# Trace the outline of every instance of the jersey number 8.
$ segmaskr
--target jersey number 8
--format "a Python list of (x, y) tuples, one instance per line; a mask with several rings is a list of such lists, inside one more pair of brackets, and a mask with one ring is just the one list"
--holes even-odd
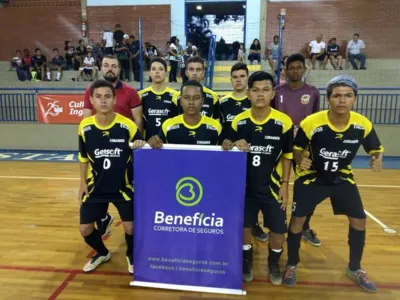
[(253, 166), (257, 167), (260, 166), (261, 162), (261, 157), (259, 155), (255, 155), (254, 157), (253, 155), (253, 158), (252, 162)]
[(103, 169), (106, 170), (110, 168), (111, 167), (111, 163), (110, 159), (106, 158), (105, 158), (103, 162)]

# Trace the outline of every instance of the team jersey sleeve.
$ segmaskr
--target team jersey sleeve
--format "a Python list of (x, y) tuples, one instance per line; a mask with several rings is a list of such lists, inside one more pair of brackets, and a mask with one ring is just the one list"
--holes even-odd
[(143, 140), (141, 133), (138, 128), (134, 122), (133, 122), (129, 124), (129, 138), (130, 142), (133, 142), (137, 140)]
[(283, 157), (289, 160), (292, 160), (293, 158), (293, 139), (294, 133), (293, 124), (290, 124), (290, 128), (283, 133), (282, 144), (283, 142), (282, 149), (282, 153)]
[(220, 111), (219, 98), (217, 93), (213, 93), (213, 104), (214, 102), (213, 109), (213, 118), (217, 120), (220, 120), (221, 113)]
[(238, 130), (238, 122), (237, 118), (234, 118), (229, 129), (227, 133), (227, 139), (231, 140), (229, 141), (235, 142), (239, 139)]
[(81, 163), (86, 163), (89, 161), (88, 156), (86, 150), (85, 136), (83, 132), (83, 126), (80, 125), (78, 129), (79, 145), (79, 149), (78, 158)]
[[(297, 150), (302, 151), (307, 148), (310, 142), (310, 141), (305, 132), (302, 126), (301, 125), (296, 135), (293, 145), (293, 150)], [(293, 135), (293, 132), (292, 133)]]
[(162, 125), (159, 131), (159, 134), (158, 135), (163, 142), (164, 143), (168, 142), (167, 141), (167, 130), (169, 125), (167, 124), (169, 123), (167, 119)]
[(372, 124), (371, 123), (371, 127), (366, 129), (366, 135), (363, 140), (362, 144), (366, 152), (371, 155), (372, 154), (379, 152), (384, 152), (384, 149), (380, 142), (375, 130), (372, 126)]
[(172, 101), (175, 105), (176, 106), (178, 107), (179, 105), (178, 100), (180, 97), (180, 92), (175, 92), (172, 98)]

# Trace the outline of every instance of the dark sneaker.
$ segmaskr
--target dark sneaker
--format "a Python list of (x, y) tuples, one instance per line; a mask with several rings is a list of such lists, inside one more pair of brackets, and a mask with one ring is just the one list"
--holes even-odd
[(258, 224), (252, 227), (252, 233), (254, 237), (258, 240), (262, 242), (267, 242), (269, 238), (269, 235), (263, 231), (261, 227)]
[(109, 229), (112, 223), (113, 223), (113, 219), (114, 219), (111, 215), (107, 213), (107, 217), (104, 221), (103, 219), (97, 222), (98, 231), (102, 237), (106, 236), (109, 232)]
[(243, 281), (247, 282), (251, 282), (253, 279), (253, 273), (252, 269), (253, 261), (253, 250), (252, 248), (249, 250), (243, 250)]
[(303, 230), (302, 234), (302, 238), (314, 246), (317, 247), (321, 246), (321, 241), (318, 239), (317, 234), (314, 230), (310, 229), (306, 229), (308, 230)]
[(372, 280), (368, 278), (365, 271), (360, 269), (354, 272), (347, 268), (346, 272), (346, 276), (350, 279), (357, 283), (360, 287), (369, 292), (373, 293), (377, 292), (377, 290), (375, 284)]
[(99, 255), (97, 254), (91, 258), (89, 262), (87, 262), (83, 268), (84, 273), (85, 272), (89, 272), (95, 270), (99, 265), (104, 263), (110, 260), (111, 256), (109, 251), (108, 254), (104, 256)]
[(126, 258), (128, 266), (128, 271), (131, 275), (132, 274), (134, 273), (133, 258), (130, 254), (129, 256), (126, 256)]
[(290, 287), (292, 287), (296, 285), (296, 266), (287, 266), (283, 278), (282, 283), (287, 286)]
[(276, 285), (281, 285), (282, 283), (282, 277), (280, 273), (279, 266), (280, 265), (276, 265), (274, 266), (270, 266), (269, 269), (269, 279), (271, 283), (271, 284)]

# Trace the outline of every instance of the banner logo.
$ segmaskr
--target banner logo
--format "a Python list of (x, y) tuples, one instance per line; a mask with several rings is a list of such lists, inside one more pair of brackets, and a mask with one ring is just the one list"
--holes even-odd
[(46, 105), (50, 108), (46, 111), (45, 116), (46, 117), (48, 115), (55, 117), (59, 115), (63, 112), (63, 108), (61, 107), (57, 104), (59, 101), (52, 101), (54, 102), (50, 102)]
[[(176, 198), (179, 204), (189, 207), (197, 205), (201, 200), (203, 196), (203, 188), (201, 183), (196, 179), (192, 177), (183, 177), (177, 182), (176, 187)], [(185, 194), (187, 195), (187, 191), (189, 193), (189, 197), (185, 196)]]

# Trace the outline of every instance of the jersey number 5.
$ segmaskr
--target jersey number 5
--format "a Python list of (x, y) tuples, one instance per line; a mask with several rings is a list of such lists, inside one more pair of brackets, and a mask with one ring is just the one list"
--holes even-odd
[(156, 121), (156, 125), (157, 127), (161, 126), (161, 118), (157, 118), (155, 119)]
[(338, 169), (338, 161), (335, 161), (331, 163), (331, 162), (328, 161), (324, 163), (324, 170), (327, 171), (336, 172)]
[(255, 155), (254, 157), (253, 155), (253, 158), (252, 162), (253, 166), (257, 167), (260, 166), (261, 162), (261, 157), (259, 155)]
[(110, 168), (111, 167), (111, 163), (110, 159), (106, 158), (105, 158), (103, 162), (103, 169), (106, 170)]

